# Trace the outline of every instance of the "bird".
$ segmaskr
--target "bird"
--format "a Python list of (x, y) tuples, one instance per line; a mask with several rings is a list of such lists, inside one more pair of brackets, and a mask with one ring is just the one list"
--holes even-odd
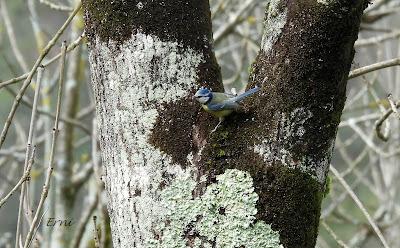
[(219, 122), (215, 128), (211, 132), (215, 132), (223, 121), (225, 117), (229, 115), (233, 112), (239, 109), (240, 105), (238, 104), (247, 97), (259, 91), (260, 89), (257, 85), (255, 87), (239, 95), (234, 95), (226, 93), (218, 92), (214, 92), (208, 88), (202, 87), (195, 93), (194, 97), (201, 105), (204, 110), (214, 116), (219, 118)]

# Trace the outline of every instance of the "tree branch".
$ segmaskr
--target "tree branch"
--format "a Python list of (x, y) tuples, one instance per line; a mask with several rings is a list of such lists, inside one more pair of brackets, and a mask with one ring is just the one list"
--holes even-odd
[(380, 62), (370, 65), (360, 68), (352, 70), (349, 74), (348, 79), (350, 79), (363, 75), (367, 73), (389, 67), (396, 66), (400, 65), (400, 58), (394, 58), (396, 59), (392, 59)]

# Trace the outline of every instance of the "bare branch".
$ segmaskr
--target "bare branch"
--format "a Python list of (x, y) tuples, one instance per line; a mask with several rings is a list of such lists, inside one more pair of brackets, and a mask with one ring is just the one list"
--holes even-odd
[(380, 62), (370, 65), (360, 68), (353, 70), (349, 73), (348, 79), (351, 79), (362, 75), (367, 73), (389, 67), (396, 66), (400, 65), (400, 58), (396, 58), (394, 59), (388, 60)]
[(387, 97), (391, 108), (393, 112), (400, 121), (400, 114), (397, 109), (398, 108), (395, 102), (394, 102), (392, 94), (389, 94), (388, 97)]
[(24, 248), (28, 246), (32, 237), (35, 227), (37, 224), (40, 212), (43, 207), (45, 201), (47, 197), (50, 185), (51, 176), (53, 171), (53, 165), (55, 154), (55, 150), (57, 142), (59, 120), (61, 104), (63, 87), (64, 83), (64, 79), (66, 48), (65, 42), (64, 41), (61, 50), (62, 54), (60, 62), (60, 76), (58, 92), (57, 101), (56, 112), (56, 116), (54, 124), (52, 142), (50, 155), (46, 177), (39, 203), (35, 213), (35, 215), (31, 225), (24, 244)]
[(392, 32), (378, 36), (373, 37), (364, 39), (360, 39), (355, 42), (355, 47), (358, 47), (372, 45), (377, 45), (384, 41), (391, 39), (394, 39), (400, 37), (400, 30), (397, 30)]
[(15, 193), (23, 183), (24, 182), (29, 179), (32, 166), (34, 163), (35, 146), (32, 150), (31, 156), (29, 160), (27, 168), (25, 172), (18, 182), (14, 187), (0, 202), (0, 208), (4, 205), (9, 198)]
[(375, 126), (375, 130), (378, 137), (379, 138), (384, 141), (388, 141), (389, 138), (387, 134), (382, 133), (381, 128), (383, 124), (389, 117), (394, 111), (394, 109), (399, 108), (400, 106), (400, 101), (398, 101), (395, 105), (395, 107), (393, 107), (385, 112), (381, 118), (376, 122)]
[(56, 43), (56, 42), (68, 26), (71, 21), (81, 8), (81, 3), (79, 3), (72, 14), (68, 18), (52, 39), (49, 42), (42, 52), (39, 57), (36, 61), (31, 71), (26, 79), (23, 84), (17, 96), (14, 101), (12, 108), (8, 116), (5, 124), (0, 136), (0, 149), (4, 143), (7, 134), (11, 123), (17, 109), (20, 103), (20, 101), (25, 92), (27, 88), (30, 84), (33, 77), (41, 63), (44, 58), (50, 50)]
[[(87, 134), (89, 135), (91, 134), (91, 130), (83, 123), (76, 119), (72, 119), (67, 117), (60, 117), (59, 119), (60, 121), (77, 127)], [(47, 110), (43, 108), (38, 108), (37, 111), (38, 114), (47, 116), (53, 119), (55, 119), (55, 114), (51, 113), (50, 110)], [(32, 104), (28, 97), (24, 96), (23, 96), (21, 100), (21, 103), (30, 108), (34, 107), (33, 106), (33, 102)], [(17, 96), (17, 92), (16, 94), (11, 88), (7, 87), (5, 89), (15, 97)]]
[[(29, 162), (28, 162), (31, 151), (32, 144), (35, 131), (36, 127), (36, 118), (37, 110), (39, 95), (40, 90), (42, 81), (43, 68), (39, 68), (38, 71), (37, 80), (37, 84), (35, 89), (34, 102), (32, 108), (32, 110), (29, 130), (26, 150), (24, 168), (23, 170), (24, 174), (27, 172), (29, 164)], [(23, 180), (22, 183), (18, 213), (17, 227), (16, 232), (16, 243), (17, 245), (20, 237), (20, 231), (22, 227), (22, 216), (23, 204), (25, 197), (26, 186), (24, 184), (25, 180)], [(28, 174), (29, 172), (30, 174), (30, 168), (29, 170)]]
[(28, 71), (28, 67), (19, 48), (17, 44), (17, 40), (15, 36), (14, 30), (12, 26), (11, 21), (9, 17), (7, 8), (5, 0), (0, 0), (0, 10), (3, 17), (6, 29), (10, 43), (12, 50), (18, 63), (23, 71), (24, 72)]
[(257, 2), (254, 0), (247, 0), (246, 2), (242, 4), (242, 5), (238, 11), (232, 15), (228, 23), (216, 31), (215, 32), (214, 39), (214, 43), (217, 44), (230, 32), (234, 29), (235, 26), (243, 20), (243, 18), (241, 19), (242, 16), (245, 12), (250, 10), (255, 7)]
[(93, 170), (93, 162), (90, 162), (86, 164), (85, 168), (84, 168), (79, 172), (72, 177), (71, 182), (71, 187), (75, 188), (76, 190), (80, 188), (82, 185), (84, 183), (89, 179), (92, 174)]
[(73, 240), (70, 247), (72, 248), (79, 247), (82, 237), (85, 231), (86, 227), (91, 215), (92, 215), (98, 204), (99, 199), (99, 195), (97, 194), (95, 194), (95, 198), (91, 204), (89, 206), (86, 211), (81, 217), (75, 232)]
[(325, 221), (321, 221), (322, 226), (325, 228), (332, 237), (337, 243), (340, 247), (344, 248), (348, 248), (348, 247), (342, 240), (338, 238), (336, 234), (329, 226)]
[(97, 217), (95, 216), (93, 216), (94, 230), (94, 242), (95, 248), (99, 248), (99, 237), (96, 221)]
[[(25, 79), (29, 76), (30, 73), (26, 73), (22, 75), (3, 82), (0, 82), (0, 89), (8, 85), (10, 85), (21, 81)], [(69, 52), (75, 49), (81, 42), (85, 36), (84, 33), (73, 42), (68, 46), (67, 51), (68, 52)], [(61, 53), (58, 53), (58, 54), (49, 60), (43, 63), (42, 67), (46, 67), (50, 65), (61, 57)]]
[(60, 11), (65, 11), (69, 12), (73, 11), (73, 8), (69, 7), (70, 6), (65, 6), (60, 4), (56, 4), (51, 2), (47, 0), (40, 0), (40, 4), (41, 3), (51, 8), (52, 9)]
[(331, 165), (330, 170), (342, 185), (349, 194), (350, 196), (355, 202), (361, 211), (367, 219), (373, 229), (379, 238), (385, 248), (389, 248), (388, 244), (379, 228), (374, 221), (362, 203), (354, 192), (351, 188), (336, 169)]

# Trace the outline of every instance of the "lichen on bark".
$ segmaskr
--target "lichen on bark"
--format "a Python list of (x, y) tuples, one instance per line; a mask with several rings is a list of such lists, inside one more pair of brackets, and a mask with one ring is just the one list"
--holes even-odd
[[(197, 168), (188, 159), (192, 147), (190, 137), (198, 108), (191, 99), (190, 94), (196, 90), (200, 82), (208, 82), (208, 85), (216, 85), (220, 82), (219, 68), (212, 53), (210, 15), (208, 1), (182, 1), (178, 3), (159, 1), (125, 1), (105, 1), (85, 0), (83, 4), (85, 12), (86, 31), (89, 43), (92, 80), (96, 102), (96, 115), (98, 120), (101, 152), (105, 175), (104, 179), (109, 198), (108, 204), (114, 247), (145, 247), (145, 243), (153, 236), (155, 226), (159, 221), (163, 211), (159, 196), (160, 191), (176, 177), (184, 173), (188, 173), (195, 177)], [(170, 150), (159, 141), (161, 140), (180, 141), (185, 150)], [(179, 113), (189, 114), (188, 118), (182, 118)], [(171, 126), (180, 130), (174, 133)], [(159, 14), (161, 18), (154, 18), (155, 14)], [(179, 106), (180, 112), (175, 110)]]
[[(183, 246), (194, 247), (216, 242), (217, 236), (208, 230), (218, 230), (220, 222), (208, 224), (206, 230), (199, 224), (208, 218), (220, 220), (227, 216), (231, 205), (213, 210), (213, 214), (204, 214), (205, 206), (219, 206), (232, 198), (218, 192), (228, 179), (230, 187), (225, 190), (242, 189), (248, 193), (241, 197), (248, 200), (246, 207), (253, 213), (242, 219), (228, 219), (233, 222), (243, 220), (247, 227), (238, 234), (232, 229), (230, 233), (215, 232), (242, 238), (263, 233), (279, 234), (280, 243), (287, 248), (314, 248), (317, 235), (321, 202), (334, 139), (345, 99), (346, 79), (354, 53), (353, 44), (356, 38), (364, 1), (335, 1), (326, 6), (315, 0), (274, 0), (269, 4), (262, 48), (252, 68), (249, 87), (256, 85), (261, 86), (261, 92), (243, 103), (243, 111), (229, 116), (215, 133), (210, 132), (217, 122), (190, 99), (197, 87), (204, 85), (218, 91), (222, 90), (219, 69), (212, 50), (210, 14), (208, 0), (163, 1), (159, 0), (123, 1), (84, 0), (86, 28), (90, 45), (90, 57), (101, 143), (113, 237), (115, 247), (144, 247), (151, 239), (156, 246), (177, 235), (184, 234), (184, 238), (172, 240)], [(173, 221), (179, 221), (178, 229), (169, 229)], [(168, 207), (165, 202), (175, 207), (163, 214)], [(229, 177), (234, 171), (236, 176)]]
[[(156, 232), (159, 239), (155, 238), (149, 241), (148, 247), (179, 248), (192, 247), (199, 247), (233, 248), (238, 247), (257, 248), (261, 247), (268, 248), (284, 248), (279, 243), (279, 233), (272, 230), (270, 226), (262, 221), (257, 221), (255, 216), (257, 212), (256, 205), (258, 200), (258, 196), (254, 191), (253, 181), (249, 173), (237, 170), (227, 170), (222, 174), (217, 176), (216, 183), (208, 185), (204, 192), (201, 196), (194, 198), (192, 194), (198, 183), (192, 179), (190, 175), (186, 175), (174, 179), (170, 185), (162, 191), (160, 195), (165, 209), (163, 220), (158, 226)], [(205, 176), (201, 180), (206, 180)]]
[[(258, 218), (272, 224), (273, 229), (279, 231), (281, 241), (284, 247), (307, 248), (315, 247), (318, 230), (321, 200), (325, 191), (326, 174), (328, 170), (338, 125), (345, 100), (346, 83), (354, 53), (353, 45), (357, 38), (360, 20), (366, 1), (333, 1), (329, 5), (321, 4), (314, 0), (274, 0), (267, 5), (266, 24), (261, 50), (252, 67), (249, 87), (260, 86), (262, 91), (255, 97), (246, 101), (246, 112), (231, 116), (223, 126), (211, 136), (210, 145), (203, 150), (204, 157), (202, 161), (210, 172), (210, 182), (227, 169), (241, 169), (249, 172), (253, 178), (256, 191), (259, 197)], [(277, 31), (271, 35), (272, 30)]]
[[(133, 242), (139, 247), (143, 247), (148, 237), (152, 236), (153, 225), (157, 222), (162, 211), (158, 198), (158, 189), (168, 182), (168, 178), (173, 178), (183, 172), (181, 165), (174, 163), (172, 158), (148, 142), (153, 128), (158, 118), (160, 106), (165, 103), (173, 103), (186, 98), (192, 89), (196, 87), (197, 73), (197, 68), (202, 61), (202, 54), (190, 48), (181, 49), (177, 42), (162, 42), (158, 37), (137, 33), (120, 45), (113, 42), (104, 43), (98, 39), (92, 41), (90, 56), (97, 105), (96, 109), (99, 126), (102, 157), (106, 175), (106, 187), (110, 197), (110, 202), (109, 206), (114, 242), (123, 247), (128, 247)], [(129, 235), (132, 239), (120, 238)], [(158, 65), (154, 65), (154, 60), (158, 61)]]

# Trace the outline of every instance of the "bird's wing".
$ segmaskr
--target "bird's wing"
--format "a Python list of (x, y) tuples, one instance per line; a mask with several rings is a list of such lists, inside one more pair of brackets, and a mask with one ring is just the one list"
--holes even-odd
[(227, 94), (218, 92), (213, 92), (213, 96), (211, 101), (207, 104), (208, 109), (212, 111), (217, 111), (226, 110), (230, 109), (231, 110), (235, 109), (237, 106), (238, 105), (234, 102), (230, 100), (234, 98), (228, 96)]
[(237, 103), (230, 100), (227, 100), (220, 103), (211, 103), (207, 105), (208, 109), (212, 111), (229, 110), (234, 110), (238, 108), (238, 104)]
[(246, 98), (247, 97), (255, 93), (261, 89), (259, 87), (255, 87), (251, 89), (250, 89), (247, 91), (235, 97), (231, 98), (231, 100), (235, 102), (239, 102)]

